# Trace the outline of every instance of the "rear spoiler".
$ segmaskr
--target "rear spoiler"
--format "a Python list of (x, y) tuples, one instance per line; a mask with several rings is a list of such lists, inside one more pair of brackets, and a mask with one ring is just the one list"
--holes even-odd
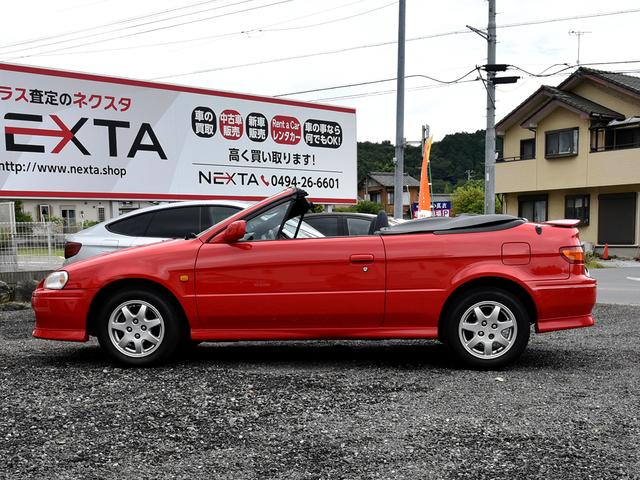
[(576, 219), (561, 219), (559, 220), (555, 220), (543, 222), (544, 224), (559, 227), (570, 228), (574, 228), (578, 226), (580, 222), (580, 220)]

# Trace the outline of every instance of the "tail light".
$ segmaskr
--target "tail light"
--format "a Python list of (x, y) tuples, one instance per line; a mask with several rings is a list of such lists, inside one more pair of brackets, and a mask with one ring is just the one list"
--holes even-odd
[(560, 248), (560, 255), (567, 261), (572, 264), (585, 264), (585, 255), (582, 246), (577, 246), (572, 246), (564, 247)]
[(64, 255), (65, 259), (67, 259), (76, 255), (80, 250), (82, 246), (82, 244), (78, 242), (66, 242), (65, 245), (64, 251)]

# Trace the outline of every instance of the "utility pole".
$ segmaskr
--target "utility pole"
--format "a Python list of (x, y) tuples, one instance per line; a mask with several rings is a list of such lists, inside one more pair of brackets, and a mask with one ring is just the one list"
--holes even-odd
[[(496, 75), (495, 71), (488, 70), (486, 86), (487, 94), (487, 111), (486, 126), (485, 149), (485, 199), (484, 214), (495, 214), (495, 144), (496, 140), (495, 133), (495, 86), (494, 79)], [(495, 65), (496, 61), (496, 0), (488, 0), (489, 7), (487, 36), (488, 52), (487, 65)]]
[(405, 65), (405, 0), (399, 0), (398, 50), (397, 83), (396, 135), (395, 158), (396, 162), (395, 167), (394, 190), (394, 212), (393, 216), (400, 219), (403, 218), (403, 194), (404, 172), (404, 91)]

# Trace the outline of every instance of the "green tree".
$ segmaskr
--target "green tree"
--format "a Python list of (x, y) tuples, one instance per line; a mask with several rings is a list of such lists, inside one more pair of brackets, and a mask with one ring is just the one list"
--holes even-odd
[[(482, 214), (484, 211), (484, 182), (481, 180), (470, 180), (463, 185), (459, 186), (454, 190), (452, 200), (452, 207), (455, 214), (469, 213)], [(500, 197), (496, 197), (496, 202), (495, 213), (502, 213), (502, 202)]]
[(29, 214), (24, 212), (23, 208), (23, 203), (20, 201), (16, 201), (14, 205), (15, 211), (15, 221), (18, 222), (33, 222), (33, 217)]
[[(472, 133), (462, 132), (446, 135), (441, 141), (433, 143), (430, 156), (431, 170), (431, 176), (434, 192), (441, 193), (451, 193), (455, 187), (464, 184), (470, 176), (482, 177), (484, 169), (484, 129)], [(377, 171), (390, 172), (394, 170), (393, 159), (395, 155), (395, 147), (389, 140), (381, 143), (367, 142), (359, 142), (357, 151), (358, 163), (358, 181), (361, 182), (370, 172)], [(405, 152), (405, 172), (417, 179), (421, 178), (422, 154), (420, 146), (407, 145)]]

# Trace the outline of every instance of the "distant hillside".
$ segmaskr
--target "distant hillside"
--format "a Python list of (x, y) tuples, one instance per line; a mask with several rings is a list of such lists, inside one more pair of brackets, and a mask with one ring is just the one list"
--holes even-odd
[[(430, 157), (431, 161), (432, 182), (435, 192), (451, 192), (456, 185), (464, 183), (467, 179), (467, 169), (472, 171), (472, 178), (482, 178), (484, 170), (484, 130), (479, 130), (473, 133), (463, 132), (447, 135), (440, 141), (433, 144)], [(393, 171), (394, 167), (392, 160), (395, 155), (395, 148), (388, 140), (381, 143), (358, 142), (358, 180), (362, 180), (369, 171)], [(422, 162), (421, 148), (417, 146), (407, 146), (405, 153), (405, 171), (419, 180)]]

